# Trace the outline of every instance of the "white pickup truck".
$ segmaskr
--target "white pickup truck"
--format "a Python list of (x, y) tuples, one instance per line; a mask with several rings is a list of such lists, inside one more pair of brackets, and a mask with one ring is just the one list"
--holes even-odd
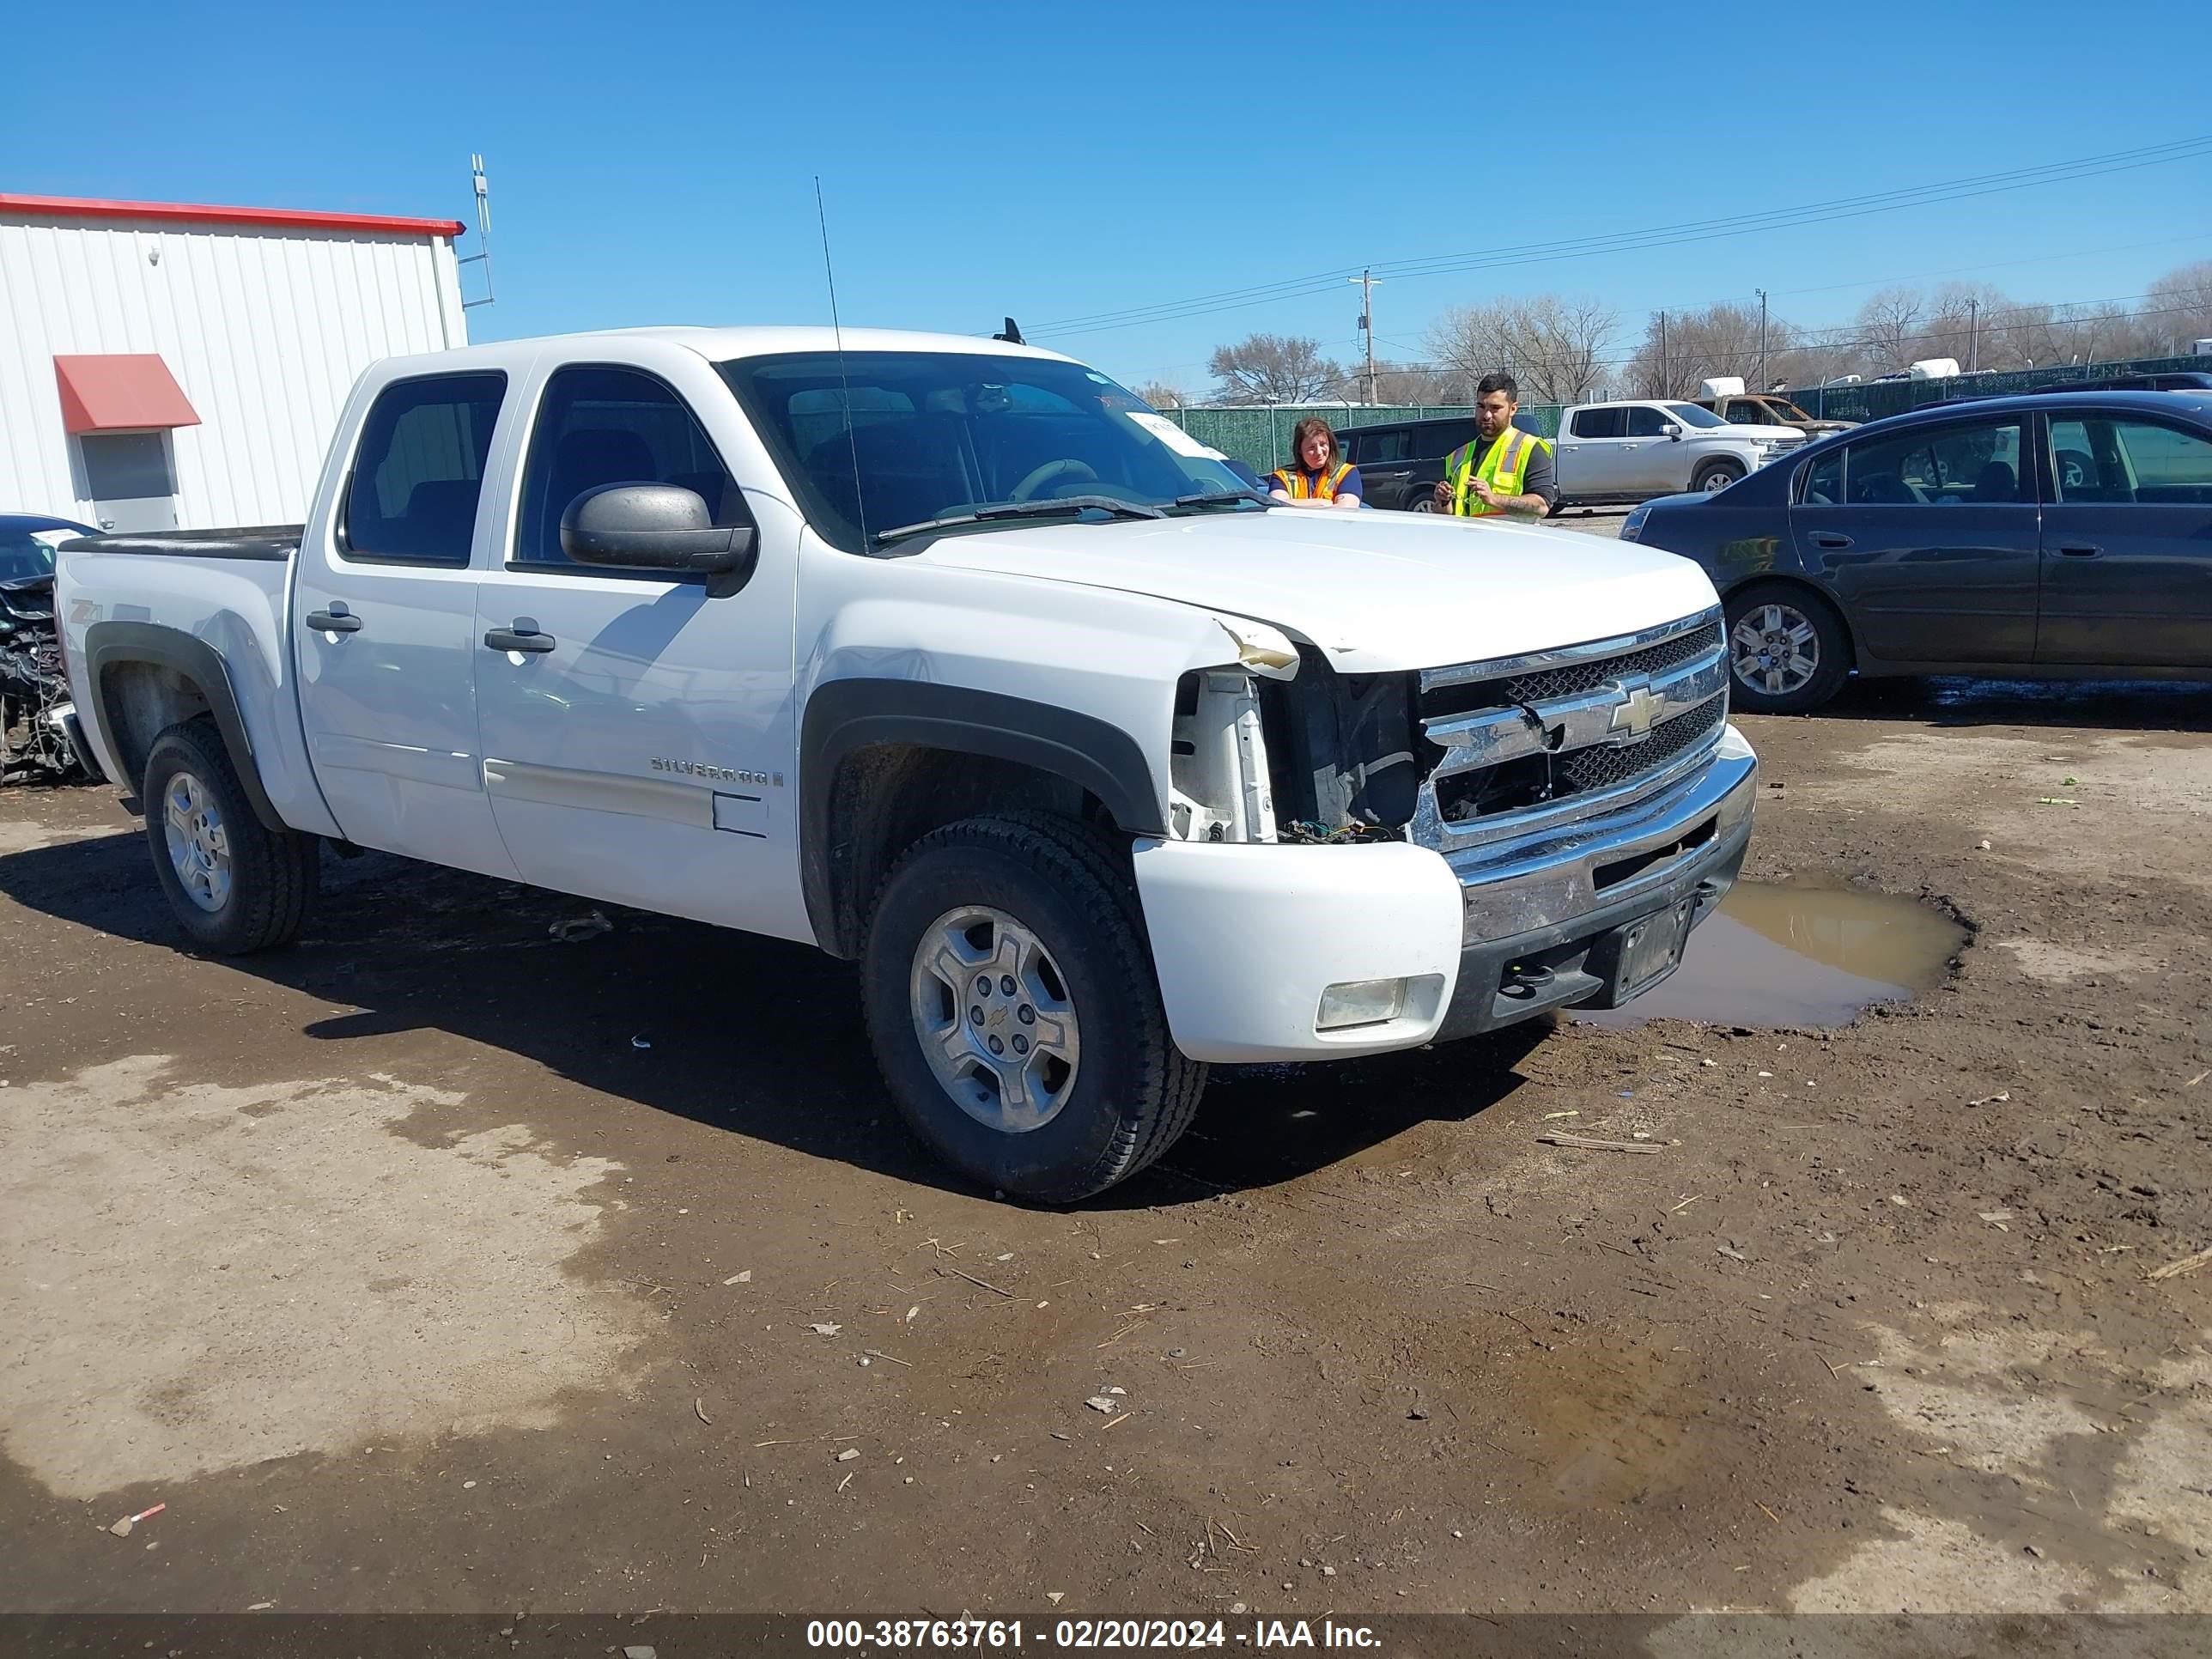
[(378, 364), (353, 389), (304, 527), (78, 539), (59, 553), (59, 608), (82, 747), (143, 806), (155, 872), (185, 933), (204, 950), (248, 952), (291, 939), (315, 886), (319, 848), (369, 848), (785, 939), (859, 960), (866, 1025), (889, 1089), (917, 1133), (960, 1170), (1012, 1194), (1060, 1202), (1098, 1191), (1156, 1159), (1189, 1122), (1210, 1061), (1325, 1060), (1466, 1036), (1566, 1005), (1617, 1006), (1662, 978), (1737, 873), (1751, 826), (1755, 758), (1726, 719), (1727, 665), (1714, 589), (1689, 561), (1534, 526), (1273, 509), (1135, 396), (1079, 362), (1020, 345), (884, 331), (667, 328), (506, 343)]
[(1806, 441), (1807, 434), (1790, 427), (1735, 425), (1690, 401), (1655, 399), (1571, 405), (1562, 411), (1556, 465), (1562, 506), (1638, 502), (1666, 494), (1718, 491)]

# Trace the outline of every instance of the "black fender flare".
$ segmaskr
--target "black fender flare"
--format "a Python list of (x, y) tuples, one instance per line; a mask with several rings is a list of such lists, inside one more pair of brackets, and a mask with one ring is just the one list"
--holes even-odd
[(799, 760), (802, 886), (806, 909), (819, 940), (833, 941), (838, 935), (830, 841), (836, 781), (843, 759), (859, 750), (877, 745), (904, 744), (1020, 763), (1064, 779), (1097, 798), (1120, 830), (1139, 836), (1164, 836), (1166, 831), (1156, 781), (1141, 748), (1128, 732), (1094, 716), (1012, 696), (938, 683), (848, 678), (823, 683), (809, 696), (802, 719)]
[[(111, 717), (106, 676), (112, 669), (129, 664), (147, 664), (172, 670), (196, 686), (205, 699), (226, 750), (257, 817), (270, 830), (283, 834), (289, 830), (266, 793), (227, 665), (218, 652), (204, 641), (173, 628), (133, 621), (107, 621), (93, 623), (86, 631), (84, 653), (94, 707), (85, 713), (94, 724), (104, 750), (121, 763), (123, 754)], [(141, 779), (118, 780), (127, 793), (137, 794)]]

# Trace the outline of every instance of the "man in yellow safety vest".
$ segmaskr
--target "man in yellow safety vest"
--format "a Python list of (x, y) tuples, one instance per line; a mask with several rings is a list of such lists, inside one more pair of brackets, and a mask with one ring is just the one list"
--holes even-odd
[(1478, 438), (1447, 457), (1444, 478), (1435, 486), (1434, 510), (1465, 516), (1505, 515), (1542, 518), (1550, 512), (1559, 500), (1556, 469), (1550, 441), (1520, 429), (1512, 423), (1517, 407), (1517, 386), (1511, 375), (1500, 372), (1485, 376), (1479, 384), (1476, 410)]

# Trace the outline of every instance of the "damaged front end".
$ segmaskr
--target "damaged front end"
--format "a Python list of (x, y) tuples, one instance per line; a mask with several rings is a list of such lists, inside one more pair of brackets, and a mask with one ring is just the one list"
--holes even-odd
[(0, 582), (0, 775), (38, 775), (67, 781), (88, 775), (75, 735), (76, 719), (64, 665), (54, 612), (54, 577), (46, 574)]
[(1704, 611), (1638, 634), (1513, 658), (1413, 672), (1341, 675), (1316, 646), (1237, 623), (1238, 663), (1186, 674), (1178, 687), (1174, 730), (1171, 835), (1181, 840), (1327, 842), (1407, 841), (1449, 854), (1661, 788), (1709, 757), (1726, 729), (1727, 676), (1718, 611)]

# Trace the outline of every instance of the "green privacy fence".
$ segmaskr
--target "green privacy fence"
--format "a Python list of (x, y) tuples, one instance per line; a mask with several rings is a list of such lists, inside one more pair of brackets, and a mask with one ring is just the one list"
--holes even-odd
[[(1159, 410), (1200, 441), (1264, 473), (1291, 463), (1292, 434), (1298, 422), (1310, 415), (1322, 417), (1339, 433), (1363, 425), (1433, 417), (1473, 417), (1470, 405), (1358, 405), (1317, 404), (1237, 408), (1172, 407)], [(1522, 405), (1515, 424), (1540, 436), (1557, 436), (1560, 405)]]
[(2083, 365), (2059, 365), (2011, 371), (1989, 372), (1938, 380), (1879, 381), (1793, 390), (1785, 395), (1816, 417), (1862, 421), (1878, 419), (1964, 395), (1981, 396), (2027, 392), (2043, 386), (2123, 375), (2169, 371), (2212, 369), (2212, 358), (2180, 356)]

